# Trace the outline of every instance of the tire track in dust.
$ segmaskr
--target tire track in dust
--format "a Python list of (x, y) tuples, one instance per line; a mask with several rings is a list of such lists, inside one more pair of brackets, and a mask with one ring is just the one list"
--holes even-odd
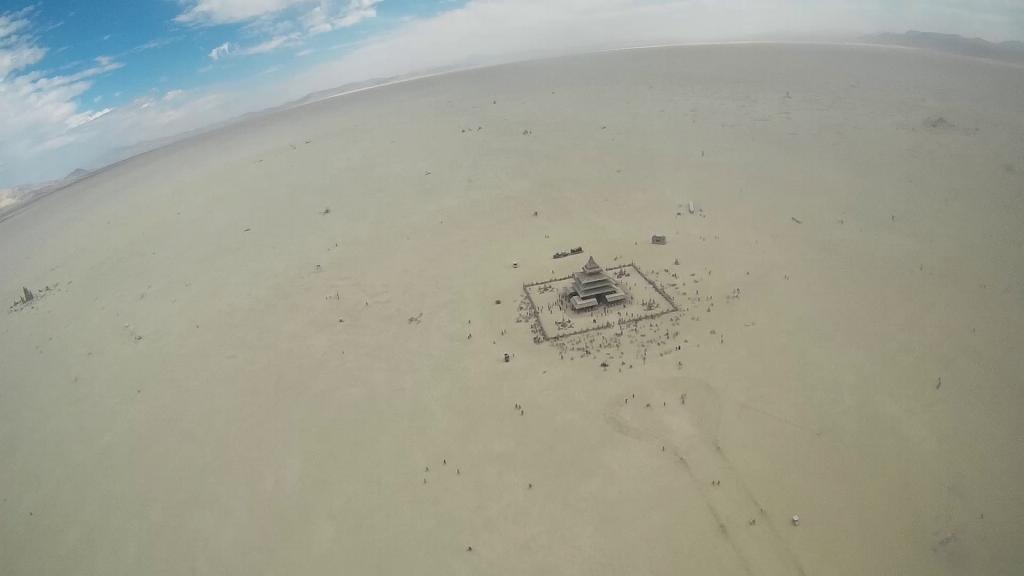
[[(802, 576), (806, 574), (796, 555), (771, 524), (762, 506), (754, 497), (716, 445), (712, 446), (711, 442), (700, 433), (698, 428), (687, 422), (689, 442), (676, 442), (659, 417), (657, 424), (648, 426), (630, 421), (624, 413), (626, 407), (615, 398), (609, 401), (604, 412), (604, 420), (617, 433), (653, 447), (664, 446), (666, 452), (671, 453), (693, 483), (705, 506), (716, 522), (722, 534), (736, 554), (747, 574), (797, 574)], [(717, 465), (707, 467), (717, 470), (712, 476), (726, 481), (726, 488), (715, 488), (719, 491), (729, 490), (730, 485), (737, 492), (736, 496), (754, 510), (763, 523), (757, 527), (766, 529), (767, 540), (763, 536), (747, 534), (747, 543), (740, 542), (730, 530), (726, 518), (726, 513), (715, 503), (707, 487), (708, 480), (699, 478), (691, 460), (710, 459)], [(758, 539), (762, 543), (760, 547), (773, 551), (767, 555), (756, 546)], [(693, 452), (688, 459), (688, 451)]]

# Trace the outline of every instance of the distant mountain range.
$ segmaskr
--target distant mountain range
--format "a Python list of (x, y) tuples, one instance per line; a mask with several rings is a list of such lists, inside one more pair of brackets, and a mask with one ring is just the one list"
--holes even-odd
[(938, 52), (1017, 63), (1024, 63), (1024, 42), (1016, 41), (1007, 41), (995, 43), (979, 38), (968, 38), (953, 34), (913, 31), (909, 31), (902, 33), (882, 33), (863, 36), (861, 40), (872, 43), (905, 46), (926, 49)]
[(51, 193), (64, 188), (90, 175), (92, 172), (82, 169), (76, 169), (63, 178), (56, 180), (40, 183), (27, 184), (0, 189), (0, 222), (8, 218), (21, 208)]

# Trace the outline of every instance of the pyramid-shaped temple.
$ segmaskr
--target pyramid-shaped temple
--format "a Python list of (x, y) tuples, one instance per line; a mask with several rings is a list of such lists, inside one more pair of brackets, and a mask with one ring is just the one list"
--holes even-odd
[(626, 298), (626, 294), (622, 291), (614, 280), (590, 257), (580, 272), (573, 273), (573, 285), (567, 289), (567, 295), (573, 310), (582, 310), (594, 307), (602, 303), (610, 304), (622, 301)]

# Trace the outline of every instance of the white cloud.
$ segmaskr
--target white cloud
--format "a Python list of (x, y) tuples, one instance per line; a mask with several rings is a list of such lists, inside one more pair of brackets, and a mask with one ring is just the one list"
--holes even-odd
[(48, 51), (32, 35), (32, 9), (0, 15), (0, 181), (26, 180), (40, 177), (37, 172), (46, 168), (35, 161), (43, 153), (56, 150), (75, 142), (78, 129), (111, 112), (110, 107), (96, 111), (80, 109), (77, 100), (89, 89), (94, 78), (120, 68), (122, 64), (107, 56), (96, 57), (90, 66), (68, 74), (53, 74), (31, 69), (42, 61)]
[(46, 53), (46, 50), (37, 46), (30, 44), (19, 42), (8, 48), (0, 49), (0, 79), (4, 79), (13, 72), (35, 64), (42, 60)]
[(309, 3), (309, 0), (185, 0), (184, 4), (189, 7), (174, 19), (179, 22), (193, 24), (220, 24), (240, 22), (279, 12), (296, 5)]
[(26, 28), (31, 24), (27, 17), (32, 9), (25, 9), (20, 11), (4, 14), (0, 14), (0, 44), (3, 40), (14, 37), (20, 31)]
[(36, 45), (29, 36), (24, 33), (31, 24), (29, 18), (31, 9), (25, 9), (18, 12), (4, 14), (0, 14), (0, 81), (6, 79), (11, 73), (31, 66), (42, 60), (46, 53), (45, 49)]
[(337, 0), (187, 0), (185, 11), (175, 19), (181, 22), (198, 25), (214, 25), (239, 22), (250, 22), (244, 30), (251, 35), (266, 38), (247, 47), (232, 43), (225, 43), (209, 51), (209, 58), (216, 61), (230, 55), (242, 56), (267, 53), (281, 48), (299, 45), (307, 37), (343, 28), (348, 28), (377, 15), (376, 7), (382, 0), (348, 0), (344, 2)]
[(230, 55), (234, 51), (232, 43), (226, 42), (211, 50), (208, 55), (210, 59), (214, 60), (218, 60), (223, 57)]
[(165, 46), (177, 41), (180, 38), (173, 37), (167, 38), (155, 39), (136, 46), (126, 51), (124, 54), (132, 54), (149, 50)]
[(320, 32), (335, 28), (351, 26), (365, 19), (376, 16), (375, 6), (382, 0), (350, 0), (343, 2), (336, 0), (183, 0), (185, 10), (174, 19), (178, 22), (197, 25), (214, 25), (252, 21), (257, 19), (294, 18), (299, 11), (308, 10), (298, 20), (303, 23), (305, 31), (315, 28)]
[(83, 112), (73, 115), (67, 119), (66, 123), (69, 128), (76, 128), (93, 121), (109, 113), (114, 109), (111, 108), (105, 108), (101, 110), (90, 112)]
[(274, 37), (260, 43), (251, 46), (243, 47), (233, 43), (227, 42), (216, 47), (208, 53), (208, 57), (215, 61), (219, 60), (228, 56), (246, 56), (250, 55), (268, 53), (279, 48), (293, 44), (298, 36), (296, 34)]
[(278, 36), (253, 46), (240, 50), (238, 54), (247, 55), (258, 54), (270, 52), (287, 44), (294, 40), (293, 34), (288, 36)]
[(301, 19), (301, 23), (309, 34), (318, 34), (341, 28), (351, 27), (365, 20), (376, 16), (376, 6), (381, 0), (350, 0), (344, 10), (332, 10), (328, 3), (321, 3), (305, 14)]

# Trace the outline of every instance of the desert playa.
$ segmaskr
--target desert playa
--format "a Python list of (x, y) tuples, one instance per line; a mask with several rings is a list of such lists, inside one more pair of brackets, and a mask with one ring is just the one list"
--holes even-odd
[[(1024, 563), (1024, 72), (1012, 65), (906, 49), (856, 46), (746, 44), (627, 50), (506, 65), (388, 85), (266, 115), (130, 159), (38, 200), (0, 225), (0, 574), (32, 574), (1010, 574)], [(650, 290), (633, 304), (679, 310), (554, 339), (538, 338), (538, 322), (566, 323), (559, 305), (530, 306), (525, 286), (570, 276), (592, 258), (607, 270), (643, 271), (621, 279), (627, 290)], [(578, 324), (623, 313), (605, 310), (568, 318)]]

